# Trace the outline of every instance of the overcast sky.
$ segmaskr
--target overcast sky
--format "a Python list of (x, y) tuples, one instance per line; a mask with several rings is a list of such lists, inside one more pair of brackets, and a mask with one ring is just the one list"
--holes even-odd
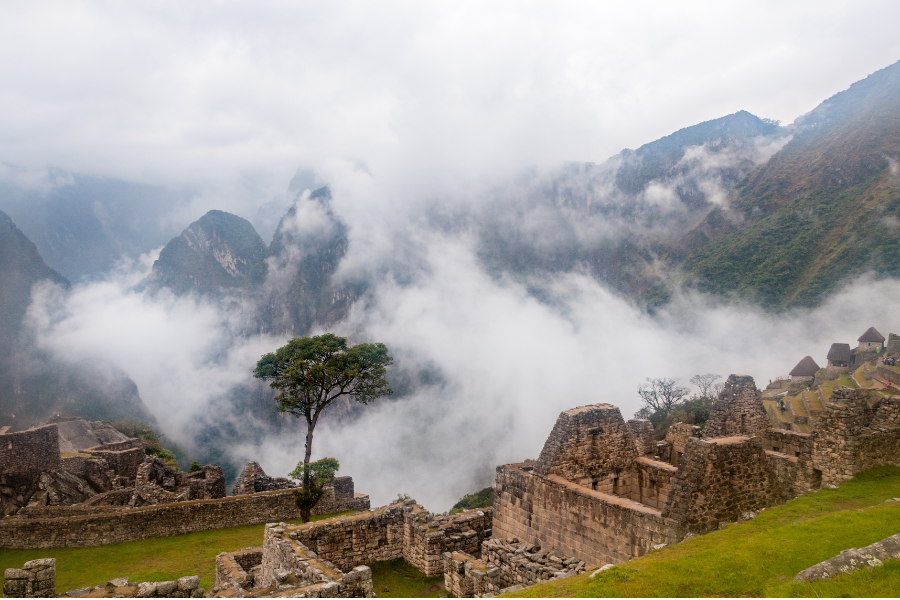
[(0, 8), (0, 161), (28, 167), (56, 166), (70, 171), (173, 185), (192, 185), (223, 196), (224, 209), (256, 204), (281, 191), (299, 165), (330, 175), (350, 167), (367, 171), (387, 186), (420, 195), (455, 181), (493, 179), (530, 165), (546, 166), (569, 160), (602, 161), (626, 147), (633, 148), (686, 126), (741, 110), (788, 123), (855, 81), (900, 59), (900, 3), (851, 1), (721, 3), (481, 2), (163, 2), (141, 3), (67, 2), (4, 2)]

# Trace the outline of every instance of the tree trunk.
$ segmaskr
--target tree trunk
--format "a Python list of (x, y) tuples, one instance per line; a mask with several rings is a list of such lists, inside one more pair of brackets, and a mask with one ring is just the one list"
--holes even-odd
[[(311, 488), (310, 472), (309, 465), (311, 457), (311, 450), (315, 423), (310, 414), (306, 414), (308, 428), (307, 432), (305, 445), (304, 468), (303, 486), (305, 491), (309, 492)], [(304, 524), (310, 521), (312, 507), (302, 507), (300, 511), (301, 520)]]

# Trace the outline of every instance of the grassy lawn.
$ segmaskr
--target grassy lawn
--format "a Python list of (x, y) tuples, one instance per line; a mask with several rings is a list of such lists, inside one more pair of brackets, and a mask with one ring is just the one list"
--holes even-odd
[(609, 570), (590, 580), (587, 574), (529, 588), (514, 595), (528, 597), (631, 597), (784, 596), (789, 597), (900, 596), (900, 561), (887, 561), (884, 566), (823, 582), (796, 584), (791, 580), (800, 571), (851, 547), (863, 547), (900, 531), (900, 502), (885, 502), (888, 498), (900, 497), (900, 467), (881, 467), (862, 474), (836, 489), (827, 489), (798, 498), (782, 506), (765, 511), (752, 521), (739, 524), (662, 549)]
[[(52, 557), (57, 559), (56, 576), (58, 594), (83, 587), (101, 585), (113, 578), (127, 576), (130, 581), (170, 581), (186, 575), (199, 575), (201, 587), (209, 591), (215, 582), (215, 556), (224, 551), (231, 551), (262, 545), (264, 524), (216, 530), (97, 547), (38, 550), (18, 550), (0, 549), (0, 571), (10, 568), (19, 568), (27, 561), (38, 558)], [(324, 515), (311, 518), (315, 521), (336, 515)], [(296, 520), (289, 523), (300, 523)]]
[(859, 387), (854, 380), (847, 374), (841, 374), (839, 378), (836, 380), (839, 387), (847, 387), (855, 389)]
[(437, 597), (443, 589), (444, 576), (428, 577), (402, 559), (370, 564), (372, 571), (374, 592), (379, 597), (409, 597), (432, 598)]

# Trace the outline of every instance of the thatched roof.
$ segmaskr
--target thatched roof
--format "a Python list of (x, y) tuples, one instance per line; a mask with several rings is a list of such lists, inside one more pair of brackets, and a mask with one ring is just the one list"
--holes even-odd
[(851, 354), (851, 349), (849, 344), (845, 343), (833, 343), (827, 355), (827, 359), (831, 361), (844, 362), (849, 362)]
[(806, 356), (800, 361), (790, 373), (790, 376), (798, 376), (803, 377), (814, 376), (819, 369), (820, 368), (810, 356)]
[(885, 337), (878, 332), (874, 327), (870, 327), (863, 335), (858, 338), (858, 342), (885, 342)]

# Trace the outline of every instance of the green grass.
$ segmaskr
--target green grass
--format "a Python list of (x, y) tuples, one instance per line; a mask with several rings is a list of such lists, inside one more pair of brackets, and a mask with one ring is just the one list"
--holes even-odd
[(859, 475), (836, 489), (827, 489), (800, 497), (782, 506), (762, 512), (756, 519), (686, 541), (639, 558), (607, 571), (590, 580), (587, 574), (529, 588), (514, 595), (528, 597), (631, 597), (784, 596), (792, 597), (871, 596), (900, 596), (900, 561), (888, 561), (885, 566), (822, 582), (795, 584), (792, 580), (797, 573), (850, 547), (863, 547), (900, 531), (900, 502), (884, 503), (887, 498), (900, 497), (900, 467), (881, 467)]
[(444, 576), (428, 577), (402, 559), (372, 563), (373, 590), (378, 597), (419, 597), (424, 598), (437, 597), (443, 589)]
[(840, 387), (846, 387), (854, 389), (858, 388), (858, 386), (854, 380), (847, 374), (841, 374), (837, 380), (837, 385)]
[[(0, 571), (10, 568), (19, 568), (27, 561), (38, 558), (52, 557), (57, 559), (56, 569), (57, 593), (61, 594), (78, 588), (103, 584), (113, 578), (127, 576), (130, 581), (170, 581), (186, 575), (200, 575), (200, 587), (210, 590), (214, 584), (216, 555), (224, 551), (230, 552), (248, 547), (260, 546), (263, 541), (264, 524), (254, 525), (194, 533), (97, 547), (38, 550), (18, 550), (0, 549)], [(336, 515), (324, 515), (311, 518), (315, 521)], [(289, 523), (300, 523), (298, 519)]]

